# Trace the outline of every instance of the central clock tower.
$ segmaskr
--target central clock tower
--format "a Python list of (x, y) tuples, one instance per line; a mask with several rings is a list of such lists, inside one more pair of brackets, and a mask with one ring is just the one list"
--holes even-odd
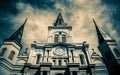
[[(88, 50), (89, 45), (86, 43), (85, 42), (81, 43), (73, 43), (72, 40), (72, 27), (67, 25), (67, 23), (65, 23), (61, 14), (60, 12), (55, 22), (54, 24), (53, 22), (53, 26), (49, 26), (48, 29), (48, 36), (47, 43), (41, 43), (35, 42), (31, 45), (32, 49), (30, 53), (30, 59), (28, 59), (28, 63), (32, 63), (34, 65), (40, 65), (40, 75), (59, 75), (57, 74), (64, 75), (74, 75), (83, 74), (88, 75), (86, 74), (92, 75), (92, 71), (94, 66), (93, 63), (91, 66), (91, 63)], [(80, 72), (79, 70), (80, 68)]]
[(61, 14), (60, 12), (55, 22), (54, 24), (53, 22), (53, 26), (49, 26), (48, 29), (48, 43), (53, 43), (62, 42), (71, 43), (72, 41), (72, 33), (71, 35), (72, 27), (71, 26), (67, 26), (67, 23), (65, 23)]

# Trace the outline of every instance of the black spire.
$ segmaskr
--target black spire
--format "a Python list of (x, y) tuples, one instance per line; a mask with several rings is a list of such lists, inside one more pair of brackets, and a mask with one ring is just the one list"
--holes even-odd
[(101, 32), (97, 26), (97, 25), (94, 19), (93, 20), (93, 21), (95, 25), (96, 30), (98, 38), (98, 40), (99, 44), (100, 44), (105, 41), (101, 33)]
[(99, 29), (94, 19), (93, 18), (93, 22), (94, 22), (97, 33), (99, 44), (100, 44), (106, 40), (112, 40), (109, 35), (108, 35), (101, 29)]
[(8, 37), (7, 41), (14, 41), (18, 43), (21, 43), (22, 35), (23, 35), (24, 27), (27, 21), (27, 19), (26, 19), (22, 26), (19, 28), (18, 29), (14, 34), (13, 32), (13, 34), (9, 39)]
[(54, 24), (54, 26), (63, 26), (67, 24), (64, 22), (64, 21), (61, 13), (59, 13), (57, 18)]

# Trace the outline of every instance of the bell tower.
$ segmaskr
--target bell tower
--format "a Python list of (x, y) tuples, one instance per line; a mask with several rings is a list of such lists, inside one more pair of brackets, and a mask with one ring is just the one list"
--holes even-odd
[(100, 51), (103, 57), (103, 60), (105, 63), (109, 73), (109, 75), (120, 75), (120, 53), (117, 47), (117, 45), (116, 41), (112, 39), (104, 32), (98, 28), (96, 23), (94, 19), (93, 20), (93, 21), (95, 25), (96, 30), (98, 38), (99, 45), (98, 48)]
[(48, 29), (48, 43), (62, 42), (64, 42), (68, 43), (72, 42), (72, 34), (71, 36), (72, 27), (71, 26), (67, 26), (67, 22), (66, 24), (64, 21), (61, 13), (59, 13), (59, 14), (55, 22), (54, 24), (53, 22), (53, 26), (49, 26)]
[[(10, 75), (10, 71), (12, 68), (12, 66), (16, 64), (18, 54), (22, 47), (21, 41), (24, 29), (24, 27), (26, 23), (27, 19), (26, 19), (23, 25), (9, 38), (4, 41), (0, 49), (0, 75)], [(6, 65), (6, 69), (5, 67)]]

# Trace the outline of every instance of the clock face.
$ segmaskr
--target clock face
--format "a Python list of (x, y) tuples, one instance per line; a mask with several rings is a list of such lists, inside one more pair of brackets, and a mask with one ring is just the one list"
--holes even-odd
[(63, 55), (65, 52), (66, 51), (62, 48), (57, 48), (56, 50), (55, 48), (55, 52), (54, 50), (55, 54), (59, 55)]

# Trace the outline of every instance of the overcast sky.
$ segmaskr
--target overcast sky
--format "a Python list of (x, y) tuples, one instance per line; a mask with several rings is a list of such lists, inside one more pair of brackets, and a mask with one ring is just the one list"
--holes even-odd
[(48, 33), (47, 28), (48, 26), (52, 26), (53, 22), (54, 23), (59, 12), (61, 12), (66, 23), (71, 26), (73, 27), (73, 42), (81, 42), (85, 41), (90, 44), (90, 49), (93, 48), (95, 48), (96, 49), (98, 45), (97, 38), (94, 25), (92, 21), (93, 17), (94, 18), (100, 28), (104, 30), (107, 34), (111, 36), (111, 38), (115, 39), (120, 47), (120, 38), (119, 40), (120, 34), (120, 0), (0, 0), (0, 44), (2, 44), (3, 40), (4, 40), (10, 37), (23, 23), (26, 18), (28, 18), (28, 20), (25, 26), (25, 28), (23, 36), (23, 44), (25, 44), (25, 47), (29, 47), (32, 42), (35, 41), (42, 42), (46, 42)]

